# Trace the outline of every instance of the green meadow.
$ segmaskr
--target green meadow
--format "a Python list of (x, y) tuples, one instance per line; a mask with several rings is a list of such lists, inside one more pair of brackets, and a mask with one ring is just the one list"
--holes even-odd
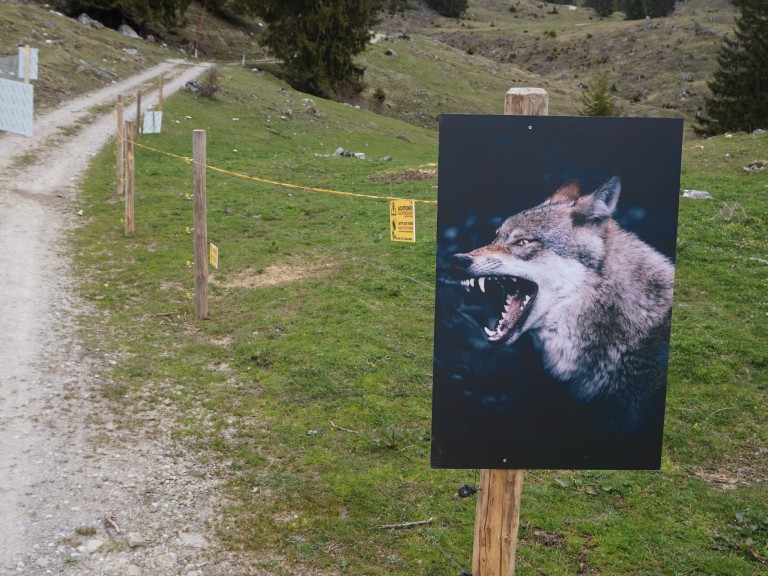
[[(425, 126), (298, 93), (267, 73), (220, 67), (221, 90), (211, 99), (182, 92), (166, 101), (162, 135), (144, 135), (136, 152), (136, 236), (123, 235), (123, 202), (115, 196), (115, 153), (109, 148), (98, 157), (83, 184), (80, 204), (88, 223), (71, 234), (83, 295), (94, 309), (83, 319), (89, 346), (116, 360), (103, 372), (105, 400), (126, 429), (165, 436), (178, 453), (200, 460), (224, 480), (226, 507), (212, 529), (225, 546), (251, 557), (253, 568), (274, 573), (446, 575), (471, 570), (475, 500), (457, 498), (458, 486), (478, 483), (479, 470), (434, 471), (429, 466), (436, 205), (416, 203), (416, 244), (390, 242), (387, 196), (436, 201), (437, 133), (432, 122)], [(764, 575), (768, 550), (768, 377), (768, 254), (765, 249), (768, 173), (744, 171), (747, 162), (768, 158), (768, 136), (739, 134), (684, 142), (683, 188), (710, 191), (713, 200), (681, 199), (675, 303), (662, 471), (655, 472), (530, 471), (524, 481), (517, 574), (665, 574)], [(210, 320), (195, 320), (192, 228), (192, 130), (206, 130), (208, 165), (207, 181), (208, 239), (219, 247), (219, 269), (210, 269)], [(482, 91), (485, 111), (502, 110), (504, 88)], [(283, 187), (262, 180), (358, 194), (347, 196)], [(365, 160), (332, 156), (336, 148), (365, 153)], [(552, 93), (554, 110), (573, 109), (573, 99), (560, 103)], [(408, 83), (392, 75), (388, 93)], [(382, 527), (413, 522), (419, 524), (402, 530)]]

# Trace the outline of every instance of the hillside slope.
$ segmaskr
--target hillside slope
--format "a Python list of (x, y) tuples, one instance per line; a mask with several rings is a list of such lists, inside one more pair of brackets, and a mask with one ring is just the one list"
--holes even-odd
[[(375, 30), (382, 38), (359, 58), (366, 69), (367, 91), (352, 103), (417, 125), (435, 128), (438, 113), (500, 113), (504, 91), (515, 85), (543, 87), (550, 92), (550, 114), (575, 114), (580, 106), (580, 94), (596, 72), (606, 70), (614, 83), (622, 114), (636, 116), (683, 116), (689, 125), (703, 105), (707, 81), (716, 67), (716, 52), (722, 38), (732, 27), (734, 9), (724, 0), (691, 0), (682, 3), (669, 18), (628, 22), (618, 13), (607, 19), (596, 19), (592, 10), (521, 0), (512, 5), (503, 0), (473, 0), (464, 19), (444, 19), (423, 8), (382, 17)], [(128, 38), (108, 29), (93, 29), (40, 6), (2, 2), (0, 8), (0, 57), (13, 54), (19, 41), (40, 47), (40, 79), (36, 84), (36, 103), (43, 109), (61, 100), (114, 82), (169, 57), (192, 57), (191, 46), (196, 42), (199, 58), (222, 62), (244, 63), (247, 68), (262, 67), (266, 53), (258, 40), (263, 30), (257, 22), (232, 24), (215, 19), (194, 3), (187, 12), (184, 25), (168, 33), (168, 43)], [(279, 67), (266, 65), (266, 70), (278, 73)]]
[(510, 12), (510, 2), (498, 0), (474, 0), (465, 21), (437, 19), (432, 29), (425, 29), (431, 36), (458, 48), (535, 73), (564, 89), (576, 90), (588, 83), (597, 71), (606, 71), (616, 87), (617, 95), (624, 100), (622, 113), (633, 116), (656, 115), (673, 115), (693, 119), (703, 105), (703, 99), (708, 91), (706, 83), (716, 68), (716, 55), (723, 36), (732, 29), (735, 10), (726, 0), (690, 0), (678, 3), (676, 10), (666, 18), (638, 21), (624, 21), (622, 12), (605, 19), (598, 19), (592, 10), (543, 3), (532, 0), (520, 0), (514, 4), (515, 12)]

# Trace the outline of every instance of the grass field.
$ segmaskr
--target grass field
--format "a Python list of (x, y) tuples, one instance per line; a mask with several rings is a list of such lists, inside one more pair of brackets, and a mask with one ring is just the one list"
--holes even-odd
[[(163, 135), (144, 136), (142, 144), (177, 156), (137, 149), (137, 236), (123, 236), (122, 202), (114, 196), (114, 153), (108, 149), (98, 158), (83, 185), (81, 204), (87, 223), (71, 235), (84, 295), (94, 308), (83, 319), (90, 348), (112, 360), (103, 375), (104, 397), (125, 427), (167, 438), (176, 451), (198, 458), (226, 480), (228, 507), (214, 529), (227, 546), (252, 556), (254, 568), (275, 573), (445, 575), (470, 570), (475, 502), (455, 497), (460, 484), (477, 484), (478, 472), (429, 470), (435, 218), (435, 205), (417, 204), (417, 243), (390, 243), (386, 201), (324, 194), (269, 185), (246, 176), (374, 196), (436, 200), (437, 116), (440, 112), (500, 113), (505, 90), (514, 85), (537, 85), (549, 90), (551, 115), (576, 113), (581, 82), (603, 67), (613, 73), (627, 114), (693, 116), (712, 66), (711, 44), (730, 26), (731, 10), (724, 1), (681, 3), (674, 19), (629, 24), (617, 16), (604, 21), (543, 3), (490, 0), (473, 0), (471, 13), (460, 21), (438, 19), (406, 40), (381, 41), (363, 56), (369, 88), (362, 105), (376, 107), (370, 97), (378, 87), (386, 96), (378, 114), (298, 94), (269, 74), (221, 65), (222, 90), (211, 100), (181, 93), (166, 102)], [(743, 171), (748, 162), (768, 159), (767, 135), (736, 135), (684, 142), (682, 187), (710, 191), (714, 200), (681, 200), (671, 359), (662, 471), (656, 472), (537, 471), (525, 473), (518, 574), (764, 575), (768, 553), (768, 324), (766, 229), (768, 176)], [(7, 56), (21, 40), (44, 46), (36, 99), (42, 107), (143, 69), (177, 51), (121, 37), (111, 31), (73, 28), (41, 7), (0, 3), (0, 47)], [(220, 248), (220, 267), (211, 276), (210, 320), (194, 321), (192, 258), (191, 144), (193, 128), (207, 130), (209, 164), (247, 177), (208, 172), (208, 236)], [(222, 60), (259, 57), (253, 38), (210, 22), (201, 46)], [(366, 154), (365, 161), (331, 156), (337, 147)], [(392, 530), (380, 526), (428, 520), (410, 529)]]
[[(81, 191), (87, 224), (72, 235), (84, 294), (98, 312), (87, 320), (91, 345), (117, 362), (105, 374), (105, 396), (126, 427), (171, 437), (179, 451), (189, 452), (225, 478), (230, 505), (215, 529), (227, 546), (253, 556), (253, 566), (275, 573), (446, 575), (470, 569), (475, 502), (456, 497), (459, 485), (477, 483), (478, 471), (433, 471), (429, 467), (435, 220), (435, 205), (417, 204), (417, 243), (391, 243), (388, 234), (388, 207), (386, 201), (288, 189), (218, 172), (208, 172), (208, 237), (220, 249), (220, 268), (211, 275), (210, 321), (193, 320), (191, 169), (187, 161), (142, 148), (137, 151), (136, 237), (123, 237), (122, 204), (114, 196), (114, 153), (108, 149), (96, 161)], [(681, 200), (677, 281), (663, 466), (660, 472), (532, 471), (525, 476), (518, 574), (764, 574), (768, 543), (768, 377), (766, 226), (768, 178), (742, 170), (745, 163), (768, 157), (767, 135), (736, 135), (684, 142), (683, 187), (711, 191), (715, 200)], [(208, 164), (247, 176), (370, 195), (436, 200), (436, 131), (317, 98), (312, 104), (267, 74), (222, 67), (222, 89), (212, 100), (181, 93), (166, 102), (163, 135), (144, 136), (142, 145), (189, 157), (193, 129), (207, 130)], [(366, 154), (366, 161), (331, 156), (336, 147)], [(428, 520), (425, 524), (399, 531), (380, 526)]]

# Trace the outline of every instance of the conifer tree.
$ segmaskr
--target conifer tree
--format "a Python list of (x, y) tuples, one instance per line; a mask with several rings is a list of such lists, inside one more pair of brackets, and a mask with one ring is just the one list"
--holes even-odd
[(268, 23), (268, 33), (264, 42), (283, 61), (292, 78), (292, 84), (298, 88), (314, 94), (325, 96), (355, 93), (362, 90), (364, 69), (353, 62), (354, 56), (364, 50), (370, 41), (370, 29), (380, 2), (376, 0), (254, 0), (252, 9)]
[[(63, 5), (65, 10), (70, 14), (76, 15), (85, 12), (99, 19), (111, 14), (117, 14), (122, 19), (129, 20), (133, 25), (151, 29), (154, 23), (160, 23), (168, 25), (173, 24), (183, 15), (190, 3), (190, 0), (154, 0), (150, 2), (146, 0), (64, 0)], [(103, 22), (116, 27), (120, 23), (119, 19), (117, 22)]]
[(441, 15), (448, 17), (458, 17), (466, 11), (468, 7), (468, 0), (428, 0), (428, 4)]
[(645, 0), (645, 11), (647, 15), (652, 18), (656, 18), (665, 17), (673, 11), (675, 6), (675, 0)]
[(586, 0), (586, 6), (594, 9), (596, 13), (600, 17), (607, 17), (613, 14), (614, 10), (614, 0)]
[(612, 88), (607, 72), (603, 71), (598, 73), (593, 77), (592, 86), (587, 86), (584, 90), (581, 97), (582, 107), (579, 112), (582, 116), (613, 116), (618, 115), (618, 110), (616, 104), (616, 99), (612, 93)]
[(758, 128), (768, 129), (768, 0), (732, 0), (740, 11), (732, 37), (728, 34), (722, 42), (718, 56), (718, 68), (708, 85), (712, 93), (710, 97), (705, 98), (705, 114), (698, 118), (700, 126), (696, 129), (699, 133), (707, 135), (721, 134), (728, 131), (752, 131)]
[(645, 7), (642, 0), (626, 0), (625, 19), (628, 20), (640, 20), (646, 18), (646, 12)]

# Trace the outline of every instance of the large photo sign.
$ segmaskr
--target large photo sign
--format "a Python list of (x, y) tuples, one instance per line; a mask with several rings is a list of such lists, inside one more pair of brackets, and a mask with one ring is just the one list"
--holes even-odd
[(660, 467), (673, 288), (683, 120), (671, 119), (445, 115), (440, 120), (439, 176), (432, 446), (432, 465), (439, 468), (656, 469)]

